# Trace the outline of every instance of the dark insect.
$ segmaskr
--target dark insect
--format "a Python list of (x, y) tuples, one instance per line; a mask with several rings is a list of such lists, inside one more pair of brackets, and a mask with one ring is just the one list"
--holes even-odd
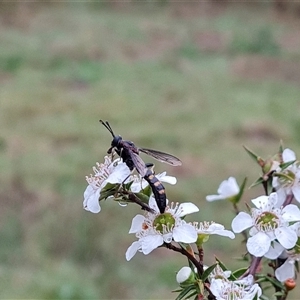
[(153, 170), (154, 165), (150, 163), (146, 163), (145, 167), (146, 165), (147, 170), (145, 175), (144, 178), (148, 183), (151, 188), (158, 207), (161, 214), (165, 212), (166, 204), (166, 195), (164, 186), (162, 184), (156, 176)]
[(179, 166), (183, 163), (178, 158), (170, 154), (155, 150), (143, 148), (139, 148), (135, 146), (133, 142), (129, 141), (123, 140), (121, 136), (116, 136), (113, 131), (111, 127), (107, 121), (105, 122), (101, 120), (100, 121), (108, 130), (112, 134), (113, 138), (111, 145), (107, 152), (109, 155), (114, 150), (123, 160), (126, 163), (130, 170), (136, 169), (139, 174), (143, 177), (145, 176), (148, 168), (146, 167), (144, 162), (139, 155), (139, 152), (142, 152), (151, 156), (161, 162), (167, 163), (174, 166)]

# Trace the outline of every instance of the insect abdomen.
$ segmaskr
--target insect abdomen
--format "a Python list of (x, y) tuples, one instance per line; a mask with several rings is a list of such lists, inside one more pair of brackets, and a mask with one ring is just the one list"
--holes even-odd
[(145, 177), (143, 178), (147, 181), (151, 188), (153, 193), (158, 207), (160, 211), (160, 213), (164, 213), (165, 212), (166, 204), (166, 195), (164, 186), (162, 184), (154, 174), (152, 170), (151, 169), (147, 169)]

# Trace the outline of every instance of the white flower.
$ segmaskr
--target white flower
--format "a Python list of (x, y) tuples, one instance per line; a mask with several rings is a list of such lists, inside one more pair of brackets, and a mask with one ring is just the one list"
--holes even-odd
[(228, 180), (224, 180), (220, 185), (218, 189), (218, 195), (210, 195), (206, 196), (206, 200), (210, 202), (213, 201), (217, 200), (221, 200), (225, 199), (230, 198), (237, 195), (240, 191), (240, 189), (235, 178), (233, 177), (229, 177)]
[(257, 297), (261, 297), (262, 291), (259, 285), (253, 282), (253, 275), (249, 275), (241, 280), (234, 281), (230, 281), (226, 279), (212, 279), (211, 282), (210, 289), (213, 294), (217, 300), (226, 300), (230, 299), (239, 300), (251, 300)]
[(283, 282), (291, 278), (295, 278), (295, 263), (296, 261), (300, 261), (300, 254), (295, 255), (291, 256), (280, 266), (280, 267), (275, 270), (275, 275), (278, 280), (282, 282)]
[(289, 226), (289, 222), (298, 221), (300, 220), (300, 210), (296, 205), (290, 204), (282, 208), (276, 207), (277, 201), (277, 193), (273, 193), (268, 196), (261, 196), (251, 201), (256, 207), (251, 209), (251, 215), (241, 211), (232, 221), (232, 228), (235, 233), (241, 232), (251, 227), (249, 233), (251, 237), (247, 240), (247, 249), (249, 253), (257, 257), (262, 257), (270, 250), (271, 242), (275, 242), (275, 240), (286, 249), (294, 247), (297, 241), (297, 233)]
[[(300, 260), (300, 249), (298, 245), (296, 244), (294, 248), (283, 252), (279, 257), (286, 260), (280, 267), (276, 269), (275, 274), (276, 278), (280, 281), (283, 282), (291, 278), (295, 278), (295, 262), (299, 262)], [(296, 231), (298, 238), (300, 235), (300, 222), (298, 222), (290, 226)]]
[(198, 207), (191, 203), (176, 204), (172, 203), (166, 207), (165, 213), (161, 214), (156, 204), (155, 198), (152, 195), (149, 199), (149, 205), (156, 213), (145, 212), (145, 216), (139, 214), (133, 218), (129, 233), (134, 233), (138, 239), (138, 241), (133, 242), (126, 252), (126, 259), (129, 260), (139, 251), (146, 255), (153, 251), (156, 248), (160, 246), (164, 243), (171, 243), (173, 239), (175, 242), (192, 243), (197, 240), (197, 233), (194, 226), (185, 222), (182, 218), (186, 215), (199, 211)]
[(223, 225), (213, 222), (203, 222), (197, 223), (199, 222), (193, 222), (193, 224), (195, 227), (198, 234), (199, 235), (212, 235), (214, 234), (231, 238), (232, 239), (236, 238), (233, 232), (229, 230), (225, 230), (225, 228)]
[[(137, 193), (144, 189), (148, 186), (148, 182), (139, 175), (131, 175), (127, 181), (129, 181), (127, 182), (133, 181), (133, 182), (130, 188), (132, 192)], [(165, 182), (173, 185), (176, 184), (177, 180), (175, 177), (166, 175), (166, 172), (162, 172), (164, 173), (155, 174), (155, 177), (161, 182)]]
[(275, 172), (281, 174), (281, 176), (274, 176), (273, 179), (272, 184), (276, 191), (284, 197), (281, 198), (285, 198), (288, 194), (293, 194), (296, 200), (300, 203), (300, 168), (299, 163), (296, 159), (296, 155), (292, 150), (287, 148), (283, 151), (282, 156), (283, 163), (287, 163), (292, 161), (296, 161), (284, 169), (278, 168)]
[(95, 167), (93, 167), (94, 175), (86, 176), (86, 178), (88, 185), (84, 193), (84, 198), (83, 205), (84, 209), (93, 213), (97, 213), (100, 212), (101, 208), (99, 204), (99, 198), (102, 190), (106, 185), (108, 183), (116, 184), (121, 183), (130, 175), (130, 171), (126, 164), (119, 159), (112, 161), (110, 156), (104, 156), (104, 164), (97, 163)]

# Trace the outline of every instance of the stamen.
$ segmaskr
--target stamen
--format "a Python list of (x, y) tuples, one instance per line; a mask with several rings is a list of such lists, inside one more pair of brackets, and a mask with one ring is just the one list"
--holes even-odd
[(110, 174), (109, 167), (111, 164), (112, 163), (110, 158), (107, 156), (104, 157), (105, 162), (103, 163), (101, 163), (97, 162), (96, 165), (92, 169), (94, 173), (94, 175), (90, 174), (89, 176), (86, 176), (86, 180), (88, 183), (90, 185), (96, 189), (101, 187), (101, 184), (108, 178)]

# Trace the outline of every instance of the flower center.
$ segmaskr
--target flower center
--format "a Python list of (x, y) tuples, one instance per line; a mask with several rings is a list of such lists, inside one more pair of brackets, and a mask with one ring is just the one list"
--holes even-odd
[(153, 227), (158, 231), (163, 234), (170, 231), (174, 227), (175, 223), (175, 220), (173, 216), (169, 213), (165, 213), (157, 216), (153, 222)]
[(255, 223), (257, 227), (260, 231), (271, 231), (278, 227), (279, 223), (279, 219), (277, 215), (271, 212), (264, 212), (258, 216), (255, 222)]
[(244, 290), (243, 286), (241, 286), (237, 285), (232, 282), (224, 288), (223, 293), (223, 297), (229, 300), (243, 299), (244, 297)]

